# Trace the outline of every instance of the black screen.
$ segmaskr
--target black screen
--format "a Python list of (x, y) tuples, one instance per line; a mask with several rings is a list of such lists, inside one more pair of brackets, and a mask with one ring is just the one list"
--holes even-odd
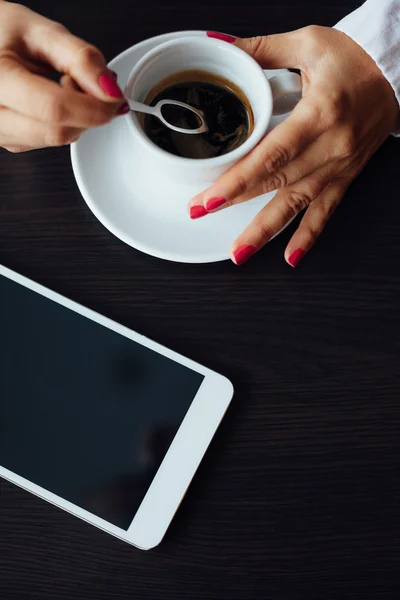
[(128, 528), (168, 448), (203, 380), (203, 376), (0, 275), (0, 465), (123, 529)]

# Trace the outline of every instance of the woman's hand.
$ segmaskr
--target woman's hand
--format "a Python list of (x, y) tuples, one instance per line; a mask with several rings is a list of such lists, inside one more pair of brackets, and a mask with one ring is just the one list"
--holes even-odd
[(290, 33), (245, 39), (237, 39), (212, 33), (207, 34), (234, 43), (248, 53), (264, 68), (296, 68), (301, 70), (303, 85), (303, 97), (291, 115), (264, 138), (254, 150), (224, 175), (211, 187), (191, 200), (190, 208), (201, 206), (204, 210), (193, 210), (193, 216), (202, 216), (277, 189), (277, 194), (270, 203), (263, 208), (232, 246), (231, 257), (236, 264), (241, 264), (271, 240), (292, 218), (306, 208), (305, 213), (285, 252), (285, 260), (294, 267), (315, 242), (344, 195), (351, 181), (359, 174), (373, 154), (395, 128), (399, 113), (399, 107), (392, 88), (375, 63), (363, 49), (343, 33), (329, 28), (313, 26)]
[[(122, 114), (128, 110), (120, 90), (101, 53), (94, 47), (73, 35), (61, 25), (45, 18), (20, 5), (0, 1), (0, 146), (14, 152), (49, 146), (60, 146), (75, 141), (85, 129), (107, 123), (118, 114)], [(77, 85), (59, 85), (45, 77), (52, 69), (70, 77)]]

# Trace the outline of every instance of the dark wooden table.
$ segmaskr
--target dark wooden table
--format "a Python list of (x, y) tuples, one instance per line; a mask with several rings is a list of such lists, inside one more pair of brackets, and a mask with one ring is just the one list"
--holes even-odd
[[(400, 595), (400, 318), (400, 251), (399, 142), (390, 138), (353, 186), (317, 246), (295, 272), (282, 261), (288, 231), (240, 270), (229, 263), (200, 266), (171, 264), (140, 254), (109, 234), (88, 210), (73, 181), (68, 148), (15, 155), (0, 152), (0, 262), (229, 376), (236, 386), (236, 397), (162, 545), (148, 553), (141, 552), (7, 483), (0, 481), (0, 596), (3, 600), (242, 599), (395, 599)], [(144, 38), (172, 30), (213, 29), (244, 35), (293, 29), (311, 23), (331, 25), (360, 3), (354, 0), (327, 2), (246, 0), (240, 7), (227, 0), (169, 0), (97, 2), (95, 11), (91, 1), (67, 2), (36, 0), (26, 3), (98, 45), (109, 59)]]

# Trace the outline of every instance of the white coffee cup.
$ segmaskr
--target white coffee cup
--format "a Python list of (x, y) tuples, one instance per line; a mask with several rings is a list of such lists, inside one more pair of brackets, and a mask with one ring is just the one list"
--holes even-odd
[[(292, 96), (298, 101), (301, 90), (301, 78), (294, 73), (284, 72), (269, 80), (257, 62), (242, 50), (231, 44), (205, 37), (184, 37), (161, 44), (141, 58), (131, 72), (125, 90), (125, 96), (130, 99), (144, 102), (148, 94), (160, 81), (173, 74), (188, 70), (203, 70), (228, 79), (241, 89), (247, 97), (252, 107), (254, 118), (254, 127), (250, 136), (241, 146), (226, 154), (218, 157), (205, 159), (196, 159), (180, 157), (167, 152), (155, 145), (142, 130), (137, 113), (129, 112), (126, 118), (136, 144), (140, 144), (140, 150), (146, 160), (151, 164), (155, 175), (166, 176), (185, 182), (210, 184), (214, 182), (225, 172), (255, 147), (266, 134), (272, 114), (280, 114), (285, 101)], [(278, 102), (282, 103), (279, 109)]]

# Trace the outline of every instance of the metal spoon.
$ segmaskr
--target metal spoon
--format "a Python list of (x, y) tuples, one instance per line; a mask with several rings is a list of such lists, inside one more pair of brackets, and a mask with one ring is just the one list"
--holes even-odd
[[(159, 101), (155, 106), (149, 106), (143, 103), (128, 99), (127, 101), (131, 110), (138, 112), (152, 115), (160, 119), (163, 124), (174, 131), (186, 134), (199, 134), (207, 132), (208, 128), (205, 122), (202, 112), (185, 103), (173, 100), (168, 100), (168, 99)], [(163, 106), (173, 105), (183, 108), (181, 109), (192, 111), (197, 117), (201, 125), (194, 129), (178, 127), (168, 122), (162, 112)]]

